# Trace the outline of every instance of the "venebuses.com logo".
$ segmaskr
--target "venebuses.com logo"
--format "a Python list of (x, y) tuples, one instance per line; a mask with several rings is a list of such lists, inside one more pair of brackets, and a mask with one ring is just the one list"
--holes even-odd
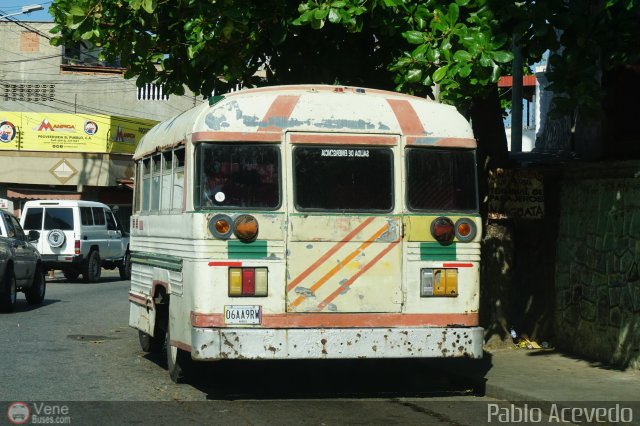
[(7, 418), (11, 423), (19, 425), (24, 424), (29, 421), (31, 414), (28, 404), (21, 402), (14, 402), (9, 405), (7, 412)]
[(22, 402), (12, 402), (7, 409), (7, 418), (11, 424), (22, 425), (27, 423), (34, 424), (71, 424), (71, 419), (69, 407), (67, 405), (38, 402), (31, 403), (31, 407), (28, 403)]

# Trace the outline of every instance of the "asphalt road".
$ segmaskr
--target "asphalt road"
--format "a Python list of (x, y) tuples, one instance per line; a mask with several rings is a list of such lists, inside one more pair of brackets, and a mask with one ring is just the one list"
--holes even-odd
[(103, 278), (96, 284), (69, 283), (60, 278), (49, 281), (45, 303), (41, 306), (28, 306), (21, 293), (14, 313), (0, 315), (0, 402), (0, 425), (7, 423), (4, 413), (13, 401), (26, 401), (31, 407), (31, 414), (44, 403), (49, 407), (66, 407), (71, 424), (316, 424), (320, 425), (363, 424), (442, 424), (463, 425), (486, 424), (487, 404), (500, 403), (489, 398), (473, 396), (471, 384), (444, 373), (437, 363), (405, 360), (395, 361), (358, 360), (354, 361), (231, 361), (205, 365), (201, 370), (200, 378), (195, 384), (177, 385), (171, 382), (165, 368), (164, 356), (146, 354), (139, 348), (137, 331), (128, 327), (128, 281), (121, 281), (116, 273), (103, 271)]

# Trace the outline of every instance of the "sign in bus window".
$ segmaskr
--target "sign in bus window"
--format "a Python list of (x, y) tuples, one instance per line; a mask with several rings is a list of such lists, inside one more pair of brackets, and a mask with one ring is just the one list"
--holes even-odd
[(274, 145), (252, 145), (245, 143), (235, 143), (233, 144), (200, 144), (196, 152), (196, 159), (199, 169), (197, 173), (198, 181), (196, 185), (199, 200), (199, 207), (203, 209), (216, 208), (277, 209), (280, 205), (280, 170), (279, 147)]
[(373, 148), (358, 146), (325, 146), (321, 147), (309, 146), (303, 146), (294, 148), (293, 155), (294, 181), (294, 200), (296, 208), (301, 211), (337, 211), (388, 212), (393, 209), (393, 154), (390, 148)]
[(470, 150), (449, 150), (422, 148), (410, 148), (406, 150), (407, 173), (407, 202), (409, 210), (420, 211), (474, 211), (478, 209), (477, 193), (475, 152)]

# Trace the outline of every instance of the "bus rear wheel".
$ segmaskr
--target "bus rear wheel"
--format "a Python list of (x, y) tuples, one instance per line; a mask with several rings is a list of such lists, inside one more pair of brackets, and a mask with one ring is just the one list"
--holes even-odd
[(166, 340), (167, 368), (171, 379), (174, 383), (185, 383), (189, 381), (193, 378), (193, 361), (191, 358), (191, 354), (175, 346), (171, 345), (170, 334), (169, 328), (167, 329)]

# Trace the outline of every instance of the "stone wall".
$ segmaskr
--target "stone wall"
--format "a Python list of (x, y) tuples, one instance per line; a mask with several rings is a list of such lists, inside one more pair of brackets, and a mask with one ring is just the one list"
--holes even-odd
[(564, 170), (560, 188), (560, 209), (555, 270), (555, 309), (554, 322), (556, 347), (580, 356), (620, 367), (640, 368), (640, 278), (638, 264), (640, 260), (640, 162), (620, 162), (589, 165), (574, 165)]

